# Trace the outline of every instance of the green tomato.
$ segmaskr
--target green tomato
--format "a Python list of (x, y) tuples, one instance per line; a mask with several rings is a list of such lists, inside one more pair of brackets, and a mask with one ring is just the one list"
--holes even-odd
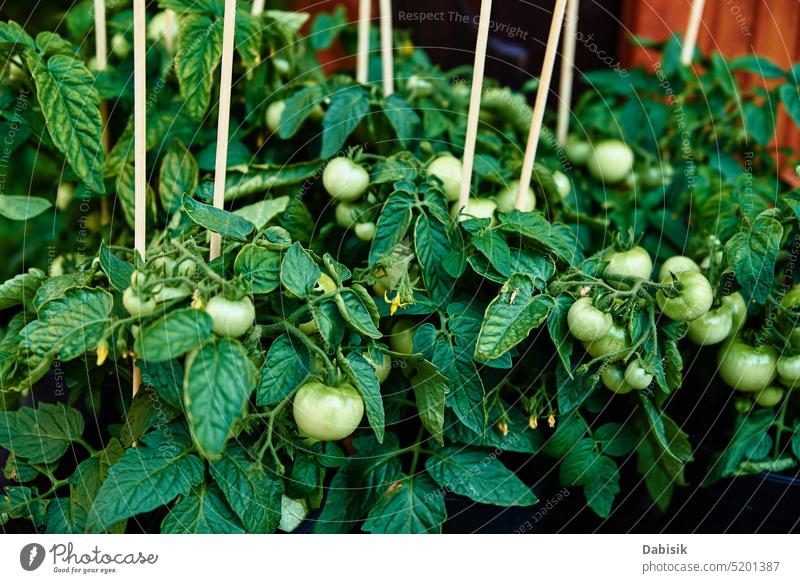
[(595, 146), (587, 161), (587, 167), (590, 173), (597, 179), (607, 183), (616, 183), (622, 181), (631, 172), (634, 162), (634, 156), (630, 147), (618, 140), (603, 140)]
[(449, 154), (438, 157), (429, 164), (427, 171), (429, 175), (436, 176), (443, 184), (444, 193), (447, 199), (452, 202), (458, 201), (460, 193), (462, 174), (462, 161)]
[(72, 201), (75, 197), (75, 189), (73, 185), (69, 183), (60, 183), (57, 190), (56, 204), (57, 210), (64, 211), (68, 209)]
[(157, 303), (160, 303), (185, 298), (191, 295), (191, 290), (186, 286), (164, 286), (160, 284), (154, 288), (154, 298)]
[(687, 271), (692, 271), (699, 272), (700, 268), (695, 261), (690, 258), (685, 256), (678, 255), (676, 256), (672, 256), (663, 263), (659, 273), (658, 281), (662, 281), (672, 273), (676, 274)]
[(416, 75), (411, 75), (406, 81), (406, 89), (410, 92), (414, 92), (417, 96), (424, 97), (430, 95), (433, 90), (433, 84), (429, 81)]
[(606, 336), (609, 332), (613, 323), (613, 319), (611, 315), (602, 311), (595, 307), (591, 298), (585, 297), (577, 300), (570, 308), (567, 315), (568, 326), (571, 334), (577, 339), (584, 342), (594, 342)]
[(204, 310), (212, 317), (212, 331), (219, 336), (233, 338), (239, 337), (246, 333), (253, 325), (255, 321), (255, 310), (252, 300), (246, 296), (240, 300), (230, 300), (221, 295), (217, 295), (209, 300)]
[(560, 196), (562, 200), (566, 199), (570, 195), (572, 188), (572, 184), (569, 178), (563, 173), (559, 171), (554, 171), (552, 175), (553, 180), (556, 186)]
[(624, 372), (619, 366), (613, 365), (609, 365), (605, 367), (601, 377), (604, 386), (613, 392), (619, 394), (625, 394), (632, 391), (633, 387), (626, 382)]
[(293, 416), (299, 431), (303, 435), (319, 441), (334, 441), (343, 439), (354, 432), (363, 416), (364, 404), (359, 392), (349, 384), (343, 384), (337, 387), (329, 386), (313, 379), (302, 386), (294, 397), (293, 406)]
[(721, 300), (722, 306), (731, 313), (732, 321), (732, 327), (731, 334), (735, 334), (739, 332), (746, 322), (748, 313), (746, 303), (740, 291), (735, 293), (725, 296)]
[(266, 124), (271, 133), (277, 133), (281, 125), (281, 119), (286, 106), (285, 102), (281, 100), (281, 101), (274, 102), (269, 105), (266, 111)]
[(328, 163), (323, 173), (323, 186), (332, 198), (342, 201), (353, 201), (361, 197), (366, 191), (369, 185), (369, 175), (364, 168), (348, 158), (338, 157)]
[(117, 33), (112, 36), (110, 44), (112, 53), (121, 59), (125, 59), (130, 53), (132, 46), (129, 40), (121, 33)]
[(604, 277), (611, 282), (617, 282), (619, 278), (635, 277), (645, 279), (649, 279), (653, 268), (652, 260), (646, 250), (638, 245), (629, 250), (612, 252), (606, 257), (608, 263), (604, 271)]
[[(627, 334), (624, 328), (613, 322), (607, 335), (595, 341), (583, 343), (585, 349), (593, 358), (610, 355), (624, 350), (629, 345), (628, 341)], [(620, 360), (625, 356), (624, 353), (613, 356), (610, 361), (614, 362)]]
[(780, 403), (784, 396), (785, 392), (782, 388), (774, 386), (770, 386), (759, 392), (755, 398), (755, 402), (760, 406), (765, 407), (773, 407)]
[(412, 320), (406, 319), (401, 319), (394, 323), (391, 328), (389, 341), (391, 349), (395, 352), (406, 354), (414, 354), (414, 346), (415, 324)]
[(137, 293), (133, 287), (128, 287), (123, 293), (122, 299), (123, 305), (130, 315), (137, 318), (141, 318), (152, 314), (156, 308), (156, 300), (151, 297), (144, 298)]
[(390, 357), (384, 353), (380, 353), (381, 358), (380, 362), (376, 362), (368, 352), (364, 352), (363, 356), (372, 366), (375, 369), (376, 375), (380, 383), (385, 382), (389, 375), (392, 369), (392, 361)]
[[(511, 213), (516, 207), (516, 200), (520, 186), (520, 182), (517, 180), (511, 182), (500, 191), (494, 198), (499, 211), (505, 213)], [(523, 212), (529, 212), (534, 210), (536, 205), (535, 194), (532, 188), (529, 187), (526, 194), (523, 197), (521, 208), (519, 210)]]
[(735, 389), (746, 392), (753, 392), (760, 391), (768, 387), (776, 377), (778, 354), (770, 345), (752, 346), (743, 342), (740, 338), (735, 338), (721, 347), (717, 359), (719, 373), (724, 382)]
[(718, 308), (711, 310), (699, 318), (689, 322), (687, 334), (688, 339), (695, 344), (702, 346), (717, 344), (729, 337), (733, 326), (733, 321), (731, 313), (723, 305)]
[(451, 206), (451, 217), (460, 221), (466, 220), (470, 218), (490, 219), (490, 226), (494, 226), (497, 222), (493, 215), (497, 209), (497, 205), (494, 200), (489, 199), (469, 198), (466, 208), (460, 209), (458, 201)]
[(778, 377), (782, 384), (790, 388), (800, 386), (800, 355), (790, 356), (786, 355), (782, 355), (778, 358), (776, 368)]
[(322, 272), (316, 281), (315, 290), (324, 293), (331, 293), (336, 291), (338, 287), (335, 281), (328, 275)]
[(698, 272), (686, 271), (676, 275), (679, 288), (673, 297), (667, 297), (663, 289), (659, 289), (656, 295), (657, 302), (662, 312), (669, 318), (676, 321), (686, 321), (690, 322), (704, 316), (709, 310), (713, 302), (713, 291), (706, 277)]
[(361, 209), (359, 206), (345, 202), (341, 202), (337, 204), (335, 211), (335, 216), (337, 223), (342, 227), (349, 229), (355, 224), (362, 213)]
[(362, 223), (356, 223), (354, 230), (357, 237), (359, 240), (366, 242), (372, 241), (375, 235), (376, 231), (376, 224), (373, 222), (366, 222)]
[(674, 175), (674, 169), (670, 164), (666, 162), (659, 166), (652, 166), (645, 168), (642, 174), (642, 180), (645, 185), (649, 187), (661, 186), (670, 183)]
[(197, 266), (195, 262), (191, 259), (187, 258), (179, 262), (176, 267), (176, 272), (179, 276), (191, 279), (195, 274), (197, 270)]
[(638, 360), (634, 360), (628, 364), (625, 370), (624, 375), (625, 382), (633, 388), (633, 389), (640, 390), (646, 389), (652, 382), (654, 377), (643, 368)]
[(592, 153), (592, 148), (590, 143), (580, 139), (574, 135), (570, 135), (564, 148), (567, 159), (572, 163), (579, 166), (585, 165), (588, 161)]

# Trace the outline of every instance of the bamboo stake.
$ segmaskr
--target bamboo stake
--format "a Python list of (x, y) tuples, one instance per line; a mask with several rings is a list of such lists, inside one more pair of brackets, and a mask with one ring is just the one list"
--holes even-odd
[(459, 199), (459, 211), (467, 206), (471, 190), (471, 184), (478, 125), (484, 73), (486, 53), (490, 24), (492, 0), (482, 0), (478, 30), (469, 110), (463, 160), (461, 187)]
[(694, 0), (692, 5), (681, 54), (681, 63), (685, 65), (689, 65), (693, 58), (698, 37), (700, 25), (704, 8), (705, 0)]
[[(134, 0), (133, 5), (134, 38), (134, 183), (135, 249), (144, 260), (146, 256), (146, 136), (146, 27), (145, 0)], [(141, 370), (135, 364), (135, 354), (134, 356), (133, 381), (133, 396), (137, 394), (142, 381)]]
[(392, 4), (391, 0), (380, 0), (381, 52), (382, 50), (382, 71), (384, 95), (388, 96), (394, 93), (393, 41), (392, 18)]
[(359, 0), (358, 27), (357, 61), (356, 74), (357, 81), (362, 84), (366, 84), (368, 80), (369, 40), (369, 34), (371, 15), (371, 8), (372, 0)]
[(575, 53), (580, 0), (568, 0), (564, 36), (562, 40), (562, 57), (560, 75), (560, 82), (557, 127), (557, 145), (562, 148), (565, 144), (568, 136), (575, 63)]
[(254, 0), (252, 8), (252, 16), (258, 16), (264, 11), (265, 0)]
[[(222, 209), (224, 205), (224, 200), (227, 162), (231, 96), (236, 4), (236, 0), (225, 0), (220, 91), (218, 114), (217, 143), (213, 203), (216, 208)], [(211, 233), (210, 259), (216, 259), (221, 254), (221, 236), (217, 233)]]
[(529, 189), (535, 162), (539, 139), (555, 61), (559, 39), (564, 18), (567, 0), (557, 0), (555, 5), (541, 74), (534, 107), (530, 131), (526, 148), (515, 207), (521, 209)]
[[(95, 33), (96, 49), (96, 64), (98, 72), (106, 71), (108, 63), (108, 54), (105, 0), (94, 0)], [(107, 130), (107, 105), (105, 101), (101, 100), (99, 106), (102, 123), (102, 142), (105, 153), (109, 150), (109, 138)], [(102, 197), (100, 202), (101, 210), (101, 225), (107, 225), (110, 221), (110, 214), (109, 205), (107, 197)]]

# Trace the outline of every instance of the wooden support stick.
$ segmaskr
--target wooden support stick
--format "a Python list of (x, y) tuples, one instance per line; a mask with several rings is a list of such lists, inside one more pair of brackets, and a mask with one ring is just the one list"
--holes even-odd
[[(143, 260), (146, 256), (146, 193), (147, 189), (146, 174), (146, 23), (145, 0), (134, 0), (133, 5), (134, 39), (134, 183), (135, 249)], [(137, 394), (142, 381), (141, 371), (135, 362), (134, 354), (133, 383), (133, 396)]]
[(257, 16), (261, 14), (264, 10), (265, 0), (254, 0), (252, 7), (252, 15)]
[(380, 17), (381, 39), (382, 63), (382, 72), (384, 95), (389, 97), (394, 91), (393, 41), (392, 18), (392, 4), (391, 0), (380, 0)]
[[(217, 140), (213, 204), (217, 208), (222, 209), (224, 205), (230, 114), (232, 78), (236, 7), (236, 0), (225, 0), (220, 90), (218, 113)], [(216, 259), (221, 254), (221, 236), (217, 233), (211, 233), (210, 259)]]
[(560, 35), (566, 8), (566, 0), (557, 0), (555, 5), (537, 93), (533, 113), (530, 131), (526, 148), (515, 206), (518, 210), (522, 208), (529, 189), (535, 162), (539, 138), (542, 126)]
[(359, 0), (358, 27), (357, 62), (356, 71), (356, 78), (359, 83), (366, 84), (368, 80), (369, 44), (369, 35), (371, 15), (371, 8), (372, 0)]
[(681, 63), (685, 65), (689, 65), (693, 59), (705, 2), (705, 0), (694, 0), (692, 5), (681, 54)]
[(459, 212), (467, 206), (471, 190), (471, 183), (478, 126), (485, 64), (486, 53), (490, 24), (492, 0), (482, 0), (476, 47), (472, 84), (463, 160), (461, 187), (459, 199)]
[[(106, 70), (108, 62), (108, 51), (105, 0), (94, 0), (95, 33), (96, 49), (96, 64), (98, 72)], [(105, 101), (101, 100), (99, 106), (102, 123), (102, 142), (105, 153), (109, 151), (109, 137), (107, 129), (107, 105)], [(101, 224), (104, 226), (110, 223), (110, 212), (108, 198), (103, 196), (100, 201), (101, 211)]]
[(569, 126), (575, 63), (574, 63), (580, 0), (568, 0), (564, 36), (562, 40), (562, 57), (560, 75), (560, 82), (557, 127), (557, 145), (562, 148), (566, 142), (569, 130)]

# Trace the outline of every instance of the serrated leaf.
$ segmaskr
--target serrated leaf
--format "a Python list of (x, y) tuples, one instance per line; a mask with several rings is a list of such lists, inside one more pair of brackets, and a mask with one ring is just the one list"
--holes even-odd
[(446, 270), (442, 260), (452, 249), (445, 226), (424, 214), (418, 217), (415, 227), (414, 239), (416, 254), (422, 270), (425, 286), (434, 302), (444, 302), (453, 292), (455, 280)]
[(253, 223), (237, 215), (194, 200), (188, 195), (183, 196), (183, 208), (191, 220), (203, 227), (224, 237), (233, 239), (245, 243), (255, 229)]
[(310, 373), (310, 357), (307, 348), (298, 341), (294, 341), (290, 335), (284, 334), (276, 338), (270, 347), (265, 360), (261, 368), (259, 382), (256, 394), (256, 402), (258, 406), (267, 406), (277, 404), (289, 396), (294, 390), (298, 388)]
[(188, 14), (181, 19), (179, 38), (179, 49), (176, 54), (175, 68), (181, 95), (184, 99), (186, 112), (196, 119), (201, 119), (206, 113), (210, 104), (212, 88), (214, 84), (213, 74), (220, 61), (222, 49), (223, 19), (197, 14)]
[(599, 517), (606, 518), (609, 516), (614, 499), (620, 490), (619, 481), (619, 475), (616, 463), (610, 457), (600, 456), (595, 463), (594, 478), (584, 486), (584, 493), (588, 505)]
[(199, 170), (195, 158), (184, 144), (178, 140), (174, 140), (169, 146), (162, 160), (159, 173), (159, 195), (162, 208), (168, 213), (172, 213), (181, 208), (183, 194), (193, 194), (197, 189), (199, 178)]
[(359, 392), (364, 402), (367, 417), (379, 443), (383, 443), (385, 430), (385, 416), (379, 381), (376, 375), (375, 369), (362, 355), (352, 351), (343, 362), (340, 358), (339, 362), (351, 383)]
[(397, 94), (392, 94), (385, 99), (384, 104), (384, 113), (394, 129), (401, 147), (406, 148), (410, 142), (415, 138), (421, 121), (415, 110), (401, 97)]
[(412, 219), (412, 212), (413, 198), (404, 192), (395, 192), (389, 196), (384, 204), (379, 217), (375, 236), (372, 242), (369, 257), (370, 266), (374, 266), (381, 257), (391, 251), (404, 237), (410, 226)]
[(13, 452), (15, 456), (24, 459), (33, 464), (53, 464), (66, 452), (72, 442), (80, 437), (84, 428), (84, 421), (80, 412), (61, 403), (54, 404), (40, 403), (37, 408), (23, 407), (14, 414), (7, 411), (0, 419), (0, 445)]
[(447, 516), (443, 494), (427, 474), (422, 474), (413, 478), (402, 476), (400, 480), (391, 486), (387, 490), (370, 511), (362, 530), (375, 534), (412, 534), (441, 533), (442, 526)]
[(191, 308), (187, 308), (170, 313), (148, 326), (136, 340), (134, 346), (134, 351), (137, 356), (147, 362), (164, 362), (175, 359), (204, 344), (213, 338), (211, 331), (212, 322), (211, 317), (206, 311)]
[(161, 529), (161, 534), (243, 534), (244, 531), (239, 521), (227, 504), (219, 488), (214, 485), (201, 484), (200, 486), (174, 505), (162, 522)]
[(761, 304), (765, 302), (773, 286), (775, 265), (783, 233), (783, 227), (777, 220), (767, 215), (761, 215), (751, 224), (749, 229), (736, 234), (725, 244), (725, 251), (729, 267), (734, 271), (737, 281), (742, 287), (743, 295)]
[(311, 256), (299, 243), (295, 242), (285, 253), (280, 270), (280, 280), (285, 289), (300, 298), (306, 298), (312, 293), (321, 274), (320, 268)]
[(344, 289), (336, 296), (336, 303), (344, 320), (357, 331), (373, 339), (381, 338), (382, 334), (377, 328), (378, 314), (374, 302), (364, 288), (356, 284), (350, 288)]
[(369, 111), (369, 93), (361, 87), (348, 87), (334, 94), (331, 98), (331, 102), (323, 120), (322, 149), (320, 154), (321, 158), (330, 158), (341, 151), (351, 133), (352, 133)]
[(248, 292), (254, 294), (267, 294), (277, 289), (280, 285), (281, 262), (282, 258), (280, 253), (252, 244), (242, 246), (234, 262), (234, 273), (242, 278), (243, 283), (248, 286)]
[(123, 291), (130, 286), (131, 276), (134, 270), (133, 264), (118, 258), (108, 247), (105, 242), (101, 242), (100, 249), (98, 255), (101, 267), (108, 278), (112, 286), (119, 291)]

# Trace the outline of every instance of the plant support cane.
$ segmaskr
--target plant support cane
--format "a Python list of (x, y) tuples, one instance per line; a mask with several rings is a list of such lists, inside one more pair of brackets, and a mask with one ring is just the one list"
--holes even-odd
[[(225, 0), (220, 90), (217, 136), (213, 206), (223, 210), (224, 204), (230, 111), (235, 24), (236, 0)], [(211, 233), (210, 257), (211, 261), (221, 254), (221, 236), (217, 233)]]
[(691, 63), (694, 54), (704, 7), (705, 0), (694, 0), (692, 5), (681, 54), (681, 63), (687, 65)]
[(394, 92), (393, 41), (392, 18), (392, 4), (391, 0), (380, 0), (380, 17), (381, 39), (382, 63), (382, 73), (384, 94), (387, 97)]
[[(146, 25), (145, 0), (134, 0), (133, 5), (134, 37), (134, 212), (135, 222), (134, 233), (135, 249), (142, 259), (146, 259), (146, 194), (147, 190), (146, 175)], [(133, 355), (134, 362), (133, 375), (133, 396), (137, 394), (142, 381), (141, 371), (135, 363), (135, 355)]]
[(528, 192), (534, 167), (539, 139), (556, 56), (559, 39), (564, 18), (567, 0), (557, 0), (554, 10), (539, 85), (537, 92), (529, 134), (515, 207), (521, 209)]
[[(107, 33), (105, 6), (105, 0), (94, 0), (95, 31), (96, 51), (96, 64), (98, 73), (105, 71), (108, 63), (108, 56)], [(101, 99), (99, 106), (103, 126), (102, 135), (102, 142), (104, 151), (108, 152), (109, 148), (107, 126), (108, 115), (106, 102)], [(104, 196), (100, 200), (101, 210), (101, 225), (107, 225), (110, 221), (110, 215), (108, 199)]]
[(461, 186), (458, 204), (459, 212), (467, 207), (471, 190), (471, 183), (478, 126), (487, 46), (491, 14), (492, 0), (483, 0), (481, 7), (475, 55), (472, 85), (464, 151)]
[(560, 75), (559, 99), (557, 125), (557, 146), (562, 147), (566, 144), (569, 128), (569, 119), (571, 106), (575, 63), (574, 63), (580, 0), (568, 0), (564, 34), (562, 41), (562, 57)]
[(369, 41), (369, 31), (371, 15), (371, 0), (359, 0), (358, 25), (358, 38), (356, 62), (356, 78), (359, 83), (366, 84), (368, 79)]

